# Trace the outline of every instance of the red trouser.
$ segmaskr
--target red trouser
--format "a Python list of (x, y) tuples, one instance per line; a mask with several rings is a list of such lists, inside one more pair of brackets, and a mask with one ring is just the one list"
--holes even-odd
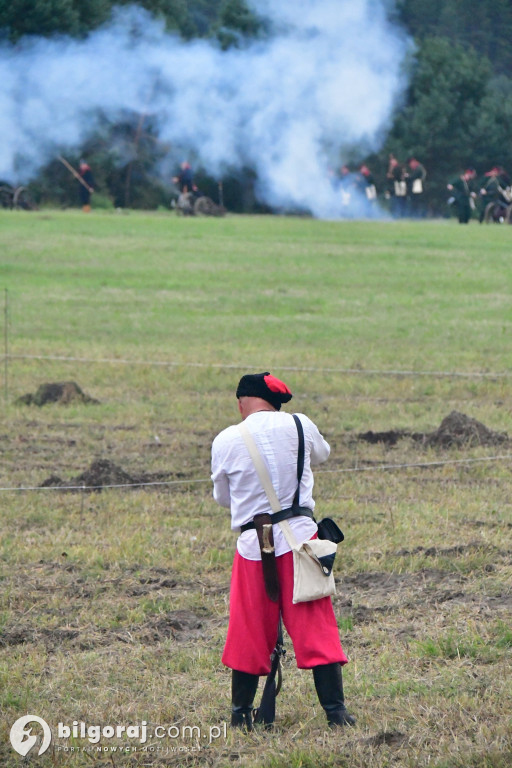
[(293, 586), (293, 554), (289, 552), (276, 558), (280, 589), (279, 602), (271, 602), (265, 591), (261, 562), (243, 558), (236, 552), (233, 565), (230, 599), (230, 616), (227, 636), (222, 662), (229, 668), (255, 675), (267, 675), (270, 671), (270, 657), (277, 641), (279, 614), (281, 610), (283, 622), (292, 641), (298, 667), (306, 669), (336, 662), (345, 664), (348, 660), (341, 646), (338, 629), (330, 597), (297, 604), (292, 604)]

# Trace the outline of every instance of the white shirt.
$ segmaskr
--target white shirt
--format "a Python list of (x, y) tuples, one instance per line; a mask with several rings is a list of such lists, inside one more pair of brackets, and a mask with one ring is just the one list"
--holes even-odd
[[(237, 424), (222, 431), (215, 439), (212, 445), (212, 478), (214, 485), (213, 496), (220, 505), (231, 509), (231, 528), (238, 531), (243, 524), (250, 522), (257, 513), (273, 513)], [(291, 414), (279, 411), (259, 411), (248, 416), (245, 421), (250, 430), (269, 472), (274, 489), (283, 509), (291, 507), (297, 487), (297, 469), (298, 435), (296, 425)], [(315, 424), (305, 414), (298, 414), (303, 427), (305, 443), (304, 469), (300, 486), (300, 505), (313, 510), (315, 505), (312, 495), (314, 482), (311, 467), (326, 460), (330, 452), (329, 444), (325, 441)], [(236, 548), (242, 557), (252, 560), (261, 559), (256, 531), (252, 529), (240, 534)], [(302, 516), (288, 520), (299, 543), (311, 538), (317, 530), (316, 524), (308, 517)], [(273, 526), (276, 557), (291, 550), (278, 524)]]

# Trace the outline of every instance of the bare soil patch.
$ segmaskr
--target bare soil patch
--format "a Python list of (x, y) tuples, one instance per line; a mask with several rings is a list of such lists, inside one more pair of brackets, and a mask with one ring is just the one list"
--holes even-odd
[(90, 625), (83, 627), (38, 628), (34, 626), (19, 626), (7, 629), (0, 635), (0, 647), (11, 647), (29, 643), (43, 644), (47, 652), (51, 653), (62, 647), (73, 648), (79, 650), (89, 650), (99, 647), (107, 647), (117, 642), (126, 643), (141, 643), (146, 646), (158, 644), (170, 640), (182, 643), (198, 640), (206, 630), (207, 618), (198, 616), (190, 610), (182, 609), (168, 612), (162, 616), (152, 617), (142, 624), (126, 626), (122, 628), (103, 628)]
[(377, 747), (385, 745), (392, 746), (400, 746), (407, 741), (407, 736), (399, 731), (384, 731), (373, 736), (363, 740), (363, 743), (373, 747)]
[[(338, 584), (338, 596), (333, 600), (344, 615), (350, 615), (357, 624), (367, 624), (381, 621), (384, 615), (401, 614), (406, 611), (411, 615), (424, 612), (427, 606), (434, 608), (438, 605), (451, 602), (475, 607), (479, 612), (491, 616), (497, 616), (503, 611), (508, 612), (512, 606), (512, 593), (504, 591), (483, 594), (473, 591), (474, 586), (469, 577), (451, 570), (447, 571), (436, 569), (422, 569), (416, 572), (376, 572), (358, 573), (351, 576), (344, 576)], [(344, 598), (342, 594), (351, 594), (350, 598)]]
[(377, 432), (370, 430), (366, 432), (358, 434), (358, 439), (371, 444), (383, 443), (390, 446), (396, 445), (399, 440), (408, 437), (412, 437), (411, 433), (405, 430), (393, 430)]

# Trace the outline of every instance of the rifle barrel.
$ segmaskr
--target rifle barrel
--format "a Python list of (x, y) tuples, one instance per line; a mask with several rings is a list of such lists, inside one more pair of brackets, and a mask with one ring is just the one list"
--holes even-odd
[(91, 193), (93, 192), (93, 188), (89, 185), (70, 163), (63, 157), (59, 155), (57, 159), (65, 165), (65, 166), (80, 183)]

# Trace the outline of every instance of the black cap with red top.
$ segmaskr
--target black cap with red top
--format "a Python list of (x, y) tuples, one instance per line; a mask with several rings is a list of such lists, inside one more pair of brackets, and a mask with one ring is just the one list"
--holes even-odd
[(270, 403), (276, 410), (280, 410), (282, 404), (287, 402), (292, 399), (292, 394), (286, 384), (267, 372), (256, 374), (249, 374), (245, 375), (241, 378), (236, 391), (236, 397), (258, 397), (263, 399)]

